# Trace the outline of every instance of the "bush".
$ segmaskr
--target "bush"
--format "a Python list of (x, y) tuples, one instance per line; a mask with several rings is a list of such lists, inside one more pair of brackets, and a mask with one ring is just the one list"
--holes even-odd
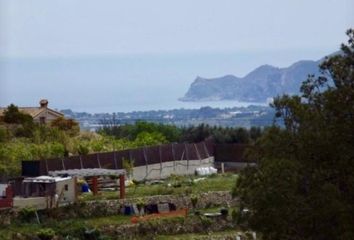
[(100, 233), (97, 229), (93, 228), (94, 229), (86, 229), (84, 233), (84, 239), (89, 240), (98, 240), (100, 237)]
[(66, 119), (62, 117), (60, 118), (58, 118), (52, 121), (51, 124), (52, 127), (56, 127), (61, 130), (70, 132), (69, 133), (69, 135), (74, 136), (78, 134), (80, 130), (78, 122), (72, 119)]
[(58, 235), (62, 236), (66, 239), (68, 240), (71, 239), (85, 239), (84, 234), (85, 236), (85, 231), (87, 230), (82, 222), (74, 220), (69, 221), (69, 223), (64, 227), (59, 229), (57, 233)]
[(55, 231), (53, 229), (49, 228), (42, 228), (44, 229), (40, 229), (37, 233), (38, 238), (42, 240), (49, 240), (53, 239), (55, 235)]
[(190, 199), (191, 201), (191, 203), (193, 207), (193, 209), (195, 209), (197, 205), (198, 201), (198, 196), (196, 195), (192, 195)]
[(19, 212), (19, 218), (21, 221), (28, 222), (32, 220), (35, 216), (36, 209), (32, 207), (24, 207), (26, 208), (22, 208)]
[(7, 140), (8, 136), (6, 128), (2, 126), (0, 126), (0, 142), (5, 142)]
[(237, 210), (235, 209), (234, 209), (231, 214), (232, 219), (234, 223), (239, 223), (239, 214)]
[(201, 215), (200, 217), (201, 223), (204, 229), (206, 229), (210, 227), (213, 223), (214, 222), (210, 219), (206, 217)]
[(30, 115), (23, 113), (19, 111), (18, 107), (13, 104), (10, 104), (4, 112), (4, 118), (3, 116), (4, 122), (11, 124), (33, 124), (33, 119)]

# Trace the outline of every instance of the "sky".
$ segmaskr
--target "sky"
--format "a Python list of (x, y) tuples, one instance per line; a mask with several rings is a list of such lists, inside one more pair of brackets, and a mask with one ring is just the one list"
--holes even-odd
[[(87, 75), (82, 66), (91, 66), (93, 61), (97, 63), (94, 76), (100, 76), (100, 71), (110, 65), (112, 74), (121, 77), (114, 78), (105, 72), (106, 79), (90, 79), (91, 93), (98, 89), (95, 84), (102, 80), (106, 85), (116, 87), (120, 83), (124, 88), (116, 91), (120, 93), (145, 88), (149, 92), (144, 101), (157, 94), (153, 89), (165, 89), (173, 83), (177, 85), (176, 90), (168, 89), (174, 98), (182, 95), (196, 76), (213, 77), (229, 74), (242, 76), (260, 64), (270, 64), (284, 67), (298, 60), (305, 59), (316, 60), (339, 49), (339, 44), (346, 41), (345, 30), (354, 26), (354, 0), (248, 0), (157, 0), (143, 1), (131, 0), (127, 1), (113, 0), (94, 1), (86, 0), (33, 0), (29, 1), (13, 0), (0, 0), (0, 105), (5, 105), (11, 102), (30, 105), (44, 92), (49, 91), (54, 93), (44, 97), (55, 99), (57, 108), (69, 107), (75, 97), (71, 93), (64, 99), (49, 88), (55, 85), (61, 91), (60, 86), (72, 81), (77, 90), (85, 84)], [(94, 101), (83, 98), (75, 105), (90, 106)], [(21, 86), (26, 88), (27, 92), (14, 89)], [(40, 78), (45, 78), (51, 82), (45, 85)], [(108, 60), (115, 62), (112, 67)], [(118, 73), (112, 69), (122, 69)], [(67, 62), (72, 63), (69, 70)], [(114, 97), (110, 96), (110, 101), (114, 101)], [(48, 64), (53, 67), (51, 72)], [(103, 102), (95, 107), (106, 104)]]

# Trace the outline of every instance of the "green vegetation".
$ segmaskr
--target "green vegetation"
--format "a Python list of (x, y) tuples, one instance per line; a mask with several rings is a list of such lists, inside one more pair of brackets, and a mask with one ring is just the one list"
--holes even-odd
[(37, 237), (38, 235), (39, 239), (44, 240), (51, 240), (55, 235), (55, 231), (53, 229), (49, 228), (41, 228), (37, 233)]
[(199, 240), (220, 239), (236, 239), (236, 236), (239, 235), (243, 236), (244, 235), (241, 231), (233, 230), (229, 230), (227, 231), (216, 232), (208, 233), (198, 233), (182, 234), (170, 236), (171, 235), (165, 235), (157, 236), (156, 240)]
[[(3, 227), (0, 230), (1, 239), (37, 239), (36, 236), (40, 239), (50, 240), (51, 239), (116, 239), (129, 239), (143, 239), (205, 239), (205, 237), (219, 237), (234, 236), (237, 234), (245, 235), (239, 230), (226, 226), (221, 231), (205, 233), (206, 230), (213, 226), (214, 221), (204, 217), (190, 215), (186, 219), (182, 217), (169, 217), (151, 220), (131, 227), (136, 227), (136, 234), (127, 228), (128, 231), (115, 233), (114, 229), (119, 227), (123, 224), (127, 225), (130, 224), (130, 216), (116, 215), (107, 217), (97, 217), (86, 219), (63, 220), (59, 221), (53, 220), (46, 221), (41, 224), (27, 223), (25, 224), (21, 223)], [(175, 232), (187, 232), (195, 230), (197, 232), (205, 232), (203, 233), (168, 235), (172, 229)], [(159, 232), (163, 232), (165, 235), (158, 236)], [(176, 225), (180, 227), (176, 229)], [(123, 229), (119, 231), (125, 231)]]
[(198, 142), (207, 139), (212, 139), (219, 143), (229, 143), (233, 142), (246, 143), (252, 143), (261, 136), (262, 132), (259, 128), (252, 128), (248, 130), (241, 128), (229, 128), (213, 127), (202, 124), (198, 126), (192, 126), (179, 128), (175, 126), (144, 122), (145, 121), (139, 121), (132, 125), (124, 125), (120, 126), (112, 124), (108, 124), (96, 133), (88, 132), (80, 132), (78, 123), (71, 119), (59, 118), (53, 121), (49, 124), (42, 124), (34, 123), (32, 117), (19, 111), (18, 107), (12, 104), (5, 110), (4, 115), (0, 120), (0, 166), (0, 176), (6, 178), (20, 175), (20, 166), (22, 160), (33, 160), (59, 158), (66, 157), (72, 155), (86, 155), (90, 153), (113, 151), (146, 146), (157, 145), (172, 142)]
[(12, 104), (8, 107), (0, 121), (0, 176), (5, 177), (18, 176), (20, 173), (20, 165), (22, 160), (32, 160), (58, 158), (65, 157), (71, 155), (86, 155), (90, 153), (112, 151), (166, 143), (166, 138), (159, 133), (151, 133), (143, 132), (137, 133), (137, 137), (133, 140), (122, 138), (116, 138), (101, 134), (89, 132), (80, 132), (78, 123), (71, 119), (58, 118), (48, 125), (34, 123), (31, 116), (20, 112), (16, 106)]
[[(131, 186), (126, 189), (126, 198), (139, 198), (148, 196), (161, 195), (187, 195), (198, 194), (211, 191), (230, 191), (234, 185), (238, 175), (232, 174), (219, 174), (207, 177), (203, 180), (196, 182), (192, 181), (198, 177), (177, 176), (173, 176), (168, 179), (164, 182), (159, 184), (154, 184), (150, 185), (141, 183), (134, 186)], [(98, 196), (88, 195), (82, 195), (83, 200), (113, 199), (119, 198), (117, 192), (101, 192)]]
[(24, 236), (30, 237), (32, 240), (34, 233), (41, 239), (53, 239), (45, 237), (52, 237), (56, 234), (60, 235), (64, 237), (68, 236), (68, 239), (72, 239), (75, 237), (78, 239), (85, 239), (85, 232), (89, 232), (95, 229), (97, 229), (103, 226), (109, 225), (130, 224), (130, 216), (118, 215), (113, 216), (102, 217), (86, 218), (79, 218), (68, 220), (45, 220), (42, 224), (30, 223), (21, 223), (13, 224), (9, 226), (2, 226), (0, 229), (0, 233), (1, 239), (13, 239), (13, 235), (19, 233)]
[(139, 121), (134, 124), (129, 124), (120, 126), (115, 123), (111, 124), (103, 122), (104, 126), (99, 130), (99, 133), (114, 136), (117, 138), (123, 138), (132, 141), (136, 140), (141, 135), (150, 135), (155, 136), (166, 142), (172, 142), (177, 141), (180, 134), (180, 129), (174, 126), (146, 122), (144, 121)]
[(132, 141), (137, 141), (140, 135), (146, 136), (145, 139), (150, 135), (161, 142), (199, 142), (209, 138), (211, 138), (218, 143), (249, 143), (253, 142), (261, 136), (262, 132), (261, 128), (253, 127), (248, 130), (244, 128), (239, 128), (210, 126), (206, 124), (201, 124), (197, 126), (186, 126), (180, 128), (176, 126), (152, 123), (143, 121), (138, 121), (134, 124), (119, 125), (112, 123), (106, 124), (99, 131), (99, 133)]
[(13, 124), (32, 125), (33, 123), (32, 118), (30, 115), (23, 113), (19, 111), (18, 107), (13, 104), (12, 104), (8, 106), (8, 108), (4, 111), (3, 120), (4, 122), (9, 124)]
[(263, 239), (354, 239), (354, 180), (353, 176), (354, 166), (354, 30), (347, 31), (349, 38), (348, 44), (341, 47), (341, 53), (327, 58), (320, 66), (323, 76), (318, 77), (310, 76), (301, 86), (302, 96), (284, 96), (276, 98), (274, 106), (277, 112), (276, 116), (284, 120), (285, 128), (273, 127), (266, 131), (249, 154), (251, 158), (258, 159), (258, 167), (245, 169), (240, 176), (234, 192), (241, 198), (241, 212), (245, 207), (249, 210), (243, 217), (244, 223), (248, 223), (251, 228), (263, 234)]

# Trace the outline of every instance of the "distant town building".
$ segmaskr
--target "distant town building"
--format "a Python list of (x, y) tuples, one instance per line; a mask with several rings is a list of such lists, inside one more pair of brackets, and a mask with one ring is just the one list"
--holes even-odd
[[(64, 114), (61, 113), (50, 108), (48, 108), (48, 101), (47, 99), (44, 99), (40, 100), (39, 105), (38, 107), (18, 107), (18, 108), (20, 112), (28, 114), (33, 118), (34, 122), (44, 124), (49, 123), (54, 120), (61, 117), (64, 117)], [(3, 116), (4, 112), (7, 108), (0, 108), (0, 117)]]

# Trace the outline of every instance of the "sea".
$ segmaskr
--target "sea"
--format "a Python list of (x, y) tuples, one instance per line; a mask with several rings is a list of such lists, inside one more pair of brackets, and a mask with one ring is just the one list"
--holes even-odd
[(213, 78), (231, 74), (242, 78), (261, 64), (269, 64), (279, 67), (285, 67), (300, 59), (314, 59), (323, 53), (311, 52), (306, 55), (296, 52), (272, 52), (241, 52), (198, 54), (194, 53), (174, 55), (142, 55), (120, 56), (90, 56), (66, 57), (16, 58), (0, 58), (0, 107), (5, 107), (12, 103), (19, 106), (37, 106), (40, 99), (48, 99), (50, 108), (59, 109), (71, 109), (75, 111), (94, 113), (104, 113), (161, 110), (178, 109), (195, 109), (206, 106), (217, 108), (244, 107), (251, 105), (267, 105), (267, 103), (252, 103), (232, 101), (182, 102), (177, 99), (184, 96), (197, 76), (208, 78)]

